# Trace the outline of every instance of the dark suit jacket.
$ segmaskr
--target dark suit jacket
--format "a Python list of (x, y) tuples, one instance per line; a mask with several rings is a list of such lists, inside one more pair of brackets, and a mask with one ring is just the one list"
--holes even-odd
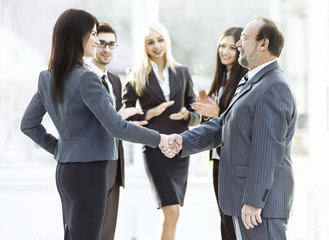
[(228, 108), (219, 118), (215, 118), (190, 131), (182, 133), (183, 141), (182, 157), (213, 148), (221, 145), (221, 159), (219, 167), (219, 201), (221, 210), (227, 215), (236, 216), (241, 216), (241, 208), (246, 204), (262, 208), (262, 217), (267, 218), (288, 218), (292, 207), (294, 184), (291, 157), (291, 148), (296, 120), (296, 103), (292, 92), (287, 82), (286, 77), (280, 68), (277, 60), (261, 69), (255, 76), (251, 78), (240, 92), (232, 100)]
[[(121, 107), (122, 105), (122, 87), (121, 82), (119, 76), (109, 72), (107, 72), (109, 79), (112, 85), (116, 100), (115, 107), (118, 112)], [(125, 179), (124, 170), (124, 152), (123, 145), (121, 140), (119, 140), (118, 151), (118, 168), (117, 177), (121, 186), (124, 186)]]
[[(149, 120), (147, 127), (158, 131), (165, 134), (180, 133), (188, 129), (188, 126), (197, 125), (200, 121), (200, 116), (191, 108), (190, 104), (195, 102), (195, 95), (193, 89), (193, 83), (188, 68), (184, 66), (176, 67), (176, 73), (175, 73), (169, 69), (170, 93), (170, 100), (174, 100), (175, 102), (172, 106), (168, 108), (160, 115)], [(145, 115), (149, 109), (153, 108), (166, 101), (161, 88), (155, 75), (153, 69), (148, 76), (148, 83), (141, 97), (138, 96), (132, 85), (128, 82), (125, 88), (123, 99), (127, 107), (131, 107), (135, 106), (138, 98), (140, 105), (144, 112), (144, 115), (135, 116), (132, 120), (145, 120)], [(170, 114), (179, 112), (182, 107), (186, 107), (189, 112), (189, 120), (186, 121), (182, 120), (171, 120), (169, 117)]]

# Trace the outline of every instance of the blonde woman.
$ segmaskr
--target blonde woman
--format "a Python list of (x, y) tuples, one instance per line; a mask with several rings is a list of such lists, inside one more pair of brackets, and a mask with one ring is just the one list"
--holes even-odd
[[(145, 115), (136, 116), (131, 120), (145, 120), (149, 122), (145, 127), (167, 134), (184, 132), (190, 126), (199, 124), (200, 119), (199, 115), (193, 111), (190, 105), (195, 101), (195, 95), (193, 91), (193, 85), (191, 77), (187, 67), (183, 66), (175, 61), (171, 53), (171, 44), (169, 34), (162, 24), (157, 23), (146, 25), (142, 34), (139, 61), (137, 65), (128, 75), (128, 82), (125, 88), (123, 99), (127, 107), (134, 107), (138, 101)], [(183, 204), (186, 190), (188, 173), (189, 158), (180, 158), (177, 156), (171, 159), (164, 156), (161, 152), (159, 148), (153, 149), (145, 145), (143, 152), (147, 174), (153, 187), (158, 204), (158, 208), (162, 210), (164, 218), (161, 236), (161, 240), (171, 240), (175, 238), (176, 227), (179, 216), (180, 208)]]

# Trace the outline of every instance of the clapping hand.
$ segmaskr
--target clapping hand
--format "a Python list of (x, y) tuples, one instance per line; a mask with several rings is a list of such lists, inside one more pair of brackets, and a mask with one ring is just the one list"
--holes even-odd
[(197, 112), (196, 113), (200, 114), (206, 117), (218, 117), (219, 115), (219, 107), (217, 104), (214, 100), (215, 95), (213, 93), (211, 97), (208, 97), (204, 89), (199, 91), (199, 95), (197, 98), (197, 102), (193, 103), (192, 108), (193, 109)]
[(136, 114), (142, 115), (143, 113), (142, 109), (140, 109), (133, 107), (126, 108), (126, 106), (124, 102), (122, 106), (119, 110), (118, 113), (122, 118), (122, 119), (126, 119), (125, 120), (130, 117)]
[(177, 134), (165, 135), (161, 134), (161, 140), (159, 146), (163, 154), (169, 158), (173, 158), (182, 148), (182, 146), (183, 140), (181, 136)]
[(148, 110), (146, 113), (146, 115), (145, 119), (148, 120), (152, 119), (154, 117), (161, 115), (166, 109), (174, 104), (174, 103), (173, 99), (172, 101), (166, 102), (164, 102), (153, 108)]
[[(122, 106), (119, 110), (118, 113), (122, 118), (126, 120), (128, 118), (136, 114), (142, 115), (144, 114), (142, 110), (143, 109), (140, 109), (133, 107), (126, 108), (126, 106), (124, 102)], [(147, 124), (148, 123), (145, 119), (144, 121), (129, 121), (132, 123), (136, 125), (142, 126)]]
[(184, 107), (182, 107), (179, 112), (171, 114), (169, 117), (171, 120), (182, 120), (182, 119), (186, 121), (187, 119), (188, 121), (189, 115), (189, 111)]

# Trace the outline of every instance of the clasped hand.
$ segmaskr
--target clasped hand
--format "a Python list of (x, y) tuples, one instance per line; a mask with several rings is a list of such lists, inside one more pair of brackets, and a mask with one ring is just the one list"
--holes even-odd
[(160, 134), (161, 136), (161, 140), (159, 144), (159, 147), (164, 155), (169, 158), (173, 158), (182, 148), (182, 146), (183, 140), (181, 136), (177, 134), (166, 135), (164, 134)]

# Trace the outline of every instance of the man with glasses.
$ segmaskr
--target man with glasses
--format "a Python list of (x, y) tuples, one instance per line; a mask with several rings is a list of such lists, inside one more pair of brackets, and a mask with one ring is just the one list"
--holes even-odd
[[(131, 116), (137, 114), (142, 114), (142, 110), (135, 108), (127, 108), (122, 104), (121, 95), (122, 86), (119, 76), (107, 71), (107, 66), (110, 62), (113, 56), (114, 52), (118, 45), (117, 42), (117, 38), (115, 30), (107, 23), (100, 23), (97, 34), (100, 44), (97, 46), (95, 55), (92, 60), (88, 65), (93, 72), (97, 74), (107, 90), (109, 91), (116, 109), (123, 119), (126, 119)], [(124, 186), (124, 159), (122, 143), (120, 140), (118, 146), (118, 160), (108, 162), (108, 184), (107, 203), (102, 230), (101, 240), (113, 240), (114, 238), (117, 218), (120, 186)], [(139, 122), (134, 122), (135, 124), (142, 125), (148, 124), (146, 120)]]

